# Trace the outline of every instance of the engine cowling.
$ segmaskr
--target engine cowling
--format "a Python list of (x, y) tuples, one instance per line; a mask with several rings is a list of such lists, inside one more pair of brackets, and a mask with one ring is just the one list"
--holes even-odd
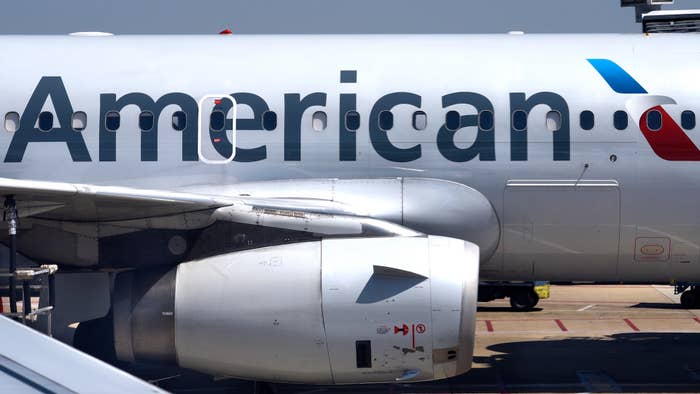
[(113, 308), (116, 353), (122, 361), (171, 362), (187, 368), (211, 374), (259, 380), (319, 384), (339, 384), (430, 380), (450, 377), (466, 372), (471, 366), (474, 339), (479, 257), (478, 247), (468, 242), (444, 237), (415, 237), (334, 239), (270, 247), (226, 254), (181, 264), (165, 273), (151, 274), (136, 271), (120, 274), (115, 282)]

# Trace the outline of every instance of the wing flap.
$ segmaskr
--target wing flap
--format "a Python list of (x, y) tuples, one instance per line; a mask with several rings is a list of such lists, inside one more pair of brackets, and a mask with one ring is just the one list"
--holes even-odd
[(120, 187), (23, 180), (0, 178), (0, 195), (13, 196), (17, 202), (20, 216), (38, 216), (45, 219), (72, 221), (115, 221), (164, 216), (213, 209), (232, 204), (237, 200), (192, 193), (139, 189)]

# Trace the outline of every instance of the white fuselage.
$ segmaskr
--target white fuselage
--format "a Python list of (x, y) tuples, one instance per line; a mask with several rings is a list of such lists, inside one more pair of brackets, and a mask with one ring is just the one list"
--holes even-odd
[[(696, 201), (700, 190), (700, 173), (692, 159), (670, 160), (655, 154), (632, 116), (622, 131), (613, 126), (614, 111), (628, 111), (628, 100), (645, 94), (616, 93), (587, 59), (609, 59), (630, 74), (649, 94), (671, 97), (677, 104), (663, 107), (680, 124), (682, 111), (700, 111), (696, 98), (700, 80), (697, 74), (700, 58), (695, 52), (700, 36), (671, 34), (654, 36), (626, 35), (342, 36), (242, 36), (0, 37), (4, 55), (0, 61), (0, 116), (16, 110), (22, 117), (19, 132), (0, 132), (1, 177), (219, 193), (228, 185), (278, 179), (410, 177), (445, 179), (469, 186), (487, 196), (498, 216), (502, 233), (496, 253), (482, 265), (482, 278), (524, 280), (587, 280), (637, 282), (700, 281), (700, 210)], [(140, 131), (135, 95), (125, 98), (123, 109), (114, 103), (132, 92), (156, 101), (172, 92), (174, 103), (195, 103), (208, 94), (237, 94), (236, 158), (228, 164), (206, 164), (196, 156), (198, 137), (183, 142), (195, 129), (173, 130), (171, 118), (178, 105), (164, 106), (152, 131)], [(526, 131), (520, 131), (513, 113), (532, 97)], [(71, 111), (87, 113), (87, 128), (78, 132), (70, 129)], [(53, 130), (39, 131), (37, 114), (40, 110), (54, 113)], [(455, 110), (463, 117), (458, 131), (445, 130), (446, 112)], [(385, 131), (377, 128), (382, 105), (393, 114), (393, 128)], [(477, 129), (477, 109), (493, 113), (493, 128)], [(104, 130), (107, 111), (121, 111), (118, 131)], [(265, 110), (276, 113), (276, 128), (264, 131), (260, 117)], [(346, 130), (345, 116), (351, 110), (361, 115), (357, 131)], [(327, 128), (315, 131), (311, 119), (317, 110), (327, 114)], [(580, 121), (581, 111), (593, 111), (595, 127), (584, 131)], [(425, 129), (415, 130), (414, 112), (423, 111), (428, 119)], [(341, 82), (341, 71), (355, 71), (356, 82)], [(697, 129), (684, 131), (691, 140), (700, 142)], [(196, 122), (191, 110), (187, 120)]]

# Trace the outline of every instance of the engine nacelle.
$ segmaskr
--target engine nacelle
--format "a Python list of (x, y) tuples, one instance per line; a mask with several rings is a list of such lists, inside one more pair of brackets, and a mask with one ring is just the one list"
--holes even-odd
[(115, 282), (113, 310), (116, 352), (121, 361), (171, 362), (187, 368), (215, 375), (269, 381), (321, 384), (338, 384), (434, 380), (462, 374), (471, 367), (475, 326), (479, 255), (477, 245), (451, 238), (429, 236), (421, 237), (335, 239), (277, 246), (227, 254), (181, 264), (167, 273), (153, 277), (139, 271), (120, 274)]

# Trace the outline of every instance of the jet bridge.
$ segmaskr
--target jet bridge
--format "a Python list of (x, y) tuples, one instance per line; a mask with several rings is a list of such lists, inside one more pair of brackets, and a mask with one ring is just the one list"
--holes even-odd
[(652, 11), (642, 16), (643, 33), (695, 33), (700, 32), (700, 10), (671, 10), (667, 11)]
[(660, 8), (665, 5), (670, 5), (674, 4), (674, 0), (620, 0), (621, 7), (635, 7), (636, 13), (636, 20), (638, 23), (641, 22), (644, 14), (654, 11), (658, 11), (662, 9)]
[(686, 9), (672, 10), (662, 10), (663, 5), (674, 5), (674, 0), (620, 0), (621, 7), (635, 7), (636, 21), (642, 24), (642, 31), (647, 34), (652, 33), (689, 33), (700, 32), (700, 10), (695, 9), (691, 10)]

